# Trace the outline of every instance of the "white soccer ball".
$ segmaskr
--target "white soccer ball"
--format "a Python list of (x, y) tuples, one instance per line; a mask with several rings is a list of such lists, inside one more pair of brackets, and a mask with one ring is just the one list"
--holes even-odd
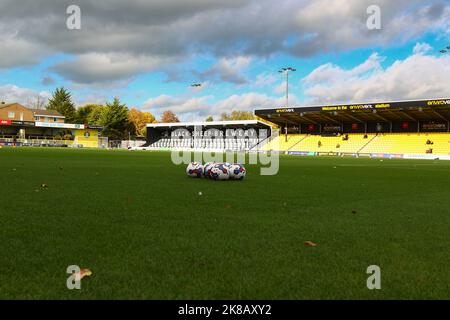
[(223, 164), (214, 164), (210, 171), (209, 177), (210, 175), (211, 179), (218, 180), (228, 180), (230, 176), (229, 175), (229, 168), (227, 167)]
[(240, 164), (233, 164), (230, 168), (230, 179), (237, 180), (241, 180), (245, 178), (246, 174), (246, 170), (244, 166)]
[(215, 162), (209, 162), (205, 163), (203, 170), (203, 174), (205, 178), (210, 178), (210, 173), (212, 168), (215, 164)]
[(231, 164), (233, 163), (226, 162), (222, 163), (222, 164), (229, 168), (233, 165)]
[(198, 178), (202, 177), (203, 173), (203, 165), (199, 163), (195, 162), (191, 162), (187, 167), (186, 172), (189, 177), (193, 177)]

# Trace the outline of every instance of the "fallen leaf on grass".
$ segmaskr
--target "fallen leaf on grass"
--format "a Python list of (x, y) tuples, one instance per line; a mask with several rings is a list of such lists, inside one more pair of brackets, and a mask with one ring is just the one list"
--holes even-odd
[(311, 241), (305, 241), (304, 244), (305, 246), (310, 247), (316, 247), (317, 245), (317, 244)]
[(83, 278), (87, 276), (91, 276), (92, 275), (92, 271), (89, 269), (88, 269), (84, 268), (86, 269), (81, 269), (80, 272), (75, 273), (74, 276), (75, 274), (75, 279), (78, 281), (82, 280)]

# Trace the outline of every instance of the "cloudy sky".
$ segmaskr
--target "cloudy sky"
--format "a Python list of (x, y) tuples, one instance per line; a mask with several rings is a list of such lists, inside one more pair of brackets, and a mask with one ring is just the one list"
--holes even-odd
[[(202, 120), (210, 115), (216, 116), (225, 111), (280, 107), (284, 104), (284, 78), (277, 72), (281, 67), (292, 66), (298, 70), (290, 76), (290, 101), (297, 106), (326, 103), (340, 103), (405, 99), (450, 97), (450, 54), (440, 54), (440, 50), (450, 45), (450, 0), (313, 0), (235, 0), (219, 1), (197, 0), (0, 0), (0, 101), (32, 103), (39, 94), (46, 99), (56, 87), (63, 86), (69, 89), (78, 105), (92, 102), (103, 103), (118, 95), (129, 106), (152, 112), (158, 116), (164, 110), (172, 110), (183, 120)], [(67, 8), (75, 4), (81, 9), (81, 30), (67, 29)], [(367, 26), (369, 5), (377, 5), (381, 10), (381, 29), (370, 30)], [(192, 88), (191, 83), (202, 83), (202, 87)]]

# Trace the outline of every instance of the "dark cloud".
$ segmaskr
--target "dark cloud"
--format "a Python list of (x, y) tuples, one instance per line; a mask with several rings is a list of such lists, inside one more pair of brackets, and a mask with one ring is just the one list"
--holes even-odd
[(204, 81), (207, 80), (218, 80), (222, 82), (227, 82), (236, 84), (240, 85), (242, 84), (246, 84), (248, 81), (243, 74), (248, 67), (250, 63), (251, 59), (245, 56), (237, 56), (239, 57), (227, 58), (222, 58), (216, 63), (204, 72), (197, 72), (194, 70), (193, 72), (196, 77)]
[[(54, 53), (63, 53), (75, 56), (72, 60), (56, 65), (51, 69), (67, 79), (80, 83), (107, 82), (129, 78), (139, 73), (155, 70), (168, 70), (168, 61), (173, 64), (187, 61), (194, 56), (205, 54), (218, 58), (231, 59), (238, 56), (269, 56), (280, 52), (302, 57), (333, 51), (337, 52), (372, 46), (380, 46), (409, 40), (433, 29), (449, 30), (450, 8), (446, 0), (436, 0), (425, 3), (419, 0), (313, 0), (286, 0), (282, 1), (262, 0), (233, 0), (221, 1), (199, 0), (168, 0), (164, 1), (122, 0), (99, 1), (95, 0), (20, 0), (0, 0), (0, 37), (7, 40), (8, 47), (0, 46), (0, 68), (35, 63), (44, 57)], [(382, 10), (383, 30), (374, 32), (366, 28), (367, 6), (378, 3)], [(80, 5), (82, 13), (81, 30), (67, 30), (66, 25), (66, 7), (73, 4)], [(235, 83), (245, 83), (245, 77), (225, 70), (212, 69), (205, 76)], [(133, 60), (141, 64), (140, 69)]]
[(52, 77), (48, 76), (44, 76), (41, 82), (44, 86), (50, 86), (55, 84), (55, 80)]

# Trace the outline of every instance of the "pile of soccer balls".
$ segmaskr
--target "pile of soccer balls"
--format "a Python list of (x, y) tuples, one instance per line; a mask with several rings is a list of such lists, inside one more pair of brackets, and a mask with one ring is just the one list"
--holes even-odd
[(244, 166), (240, 164), (222, 163), (209, 162), (204, 165), (196, 162), (191, 162), (187, 167), (186, 172), (189, 177), (199, 178), (203, 177), (214, 180), (242, 180), (246, 175), (246, 170)]

